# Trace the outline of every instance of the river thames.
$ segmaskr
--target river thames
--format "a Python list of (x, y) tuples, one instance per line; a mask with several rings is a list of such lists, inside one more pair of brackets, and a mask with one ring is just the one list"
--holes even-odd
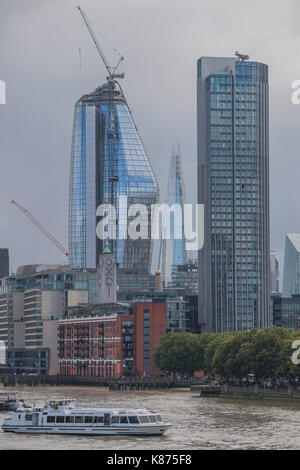
[[(126, 408), (145, 407), (159, 412), (165, 421), (171, 422), (173, 426), (161, 437), (114, 437), (37, 435), (5, 433), (0, 429), (0, 450), (14, 449), (83, 450), (153, 450), (206, 450), (255, 449), (259, 450), (300, 449), (300, 402), (288, 401), (232, 399), (222, 397), (214, 398), (200, 398), (193, 392), (185, 390), (151, 391), (131, 391), (113, 392), (101, 387), (25, 387), (15, 389), (28, 405), (42, 406), (47, 398), (76, 398), (75, 407), (89, 407)], [(7, 416), (7, 412), (0, 412), (0, 427)]]

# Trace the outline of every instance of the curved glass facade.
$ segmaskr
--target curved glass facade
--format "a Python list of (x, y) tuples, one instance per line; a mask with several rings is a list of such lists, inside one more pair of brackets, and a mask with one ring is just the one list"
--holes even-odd
[(96, 210), (99, 205), (105, 203), (111, 203), (116, 209), (116, 218), (119, 223), (119, 196), (127, 196), (128, 207), (132, 204), (143, 204), (148, 208), (149, 218), (149, 240), (143, 240), (119, 239), (120, 223), (116, 227), (116, 240), (109, 241), (111, 251), (115, 254), (116, 260), (120, 268), (134, 269), (141, 268), (149, 271), (151, 266), (152, 246), (150, 235), (151, 222), (150, 224), (151, 205), (158, 202), (159, 192), (156, 180), (126, 101), (122, 93), (116, 86), (112, 87), (107, 84), (96, 89), (93, 93), (83, 96), (75, 105), (71, 159), (69, 206), (69, 247), (70, 263), (71, 267), (90, 268), (96, 268), (98, 256), (103, 251), (103, 241), (96, 238), (96, 226), (98, 222), (96, 215)]

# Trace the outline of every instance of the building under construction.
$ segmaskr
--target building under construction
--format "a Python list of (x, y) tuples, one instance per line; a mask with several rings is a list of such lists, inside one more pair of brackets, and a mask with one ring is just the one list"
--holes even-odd
[[(123, 78), (124, 74), (116, 74), (116, 67), (111, 67), (107, 62), (99, 43), (83, 10), (79, 8), (82, 16), (108, 72), (107, 83), (99, 87), (92, 93), (82, 96), (75, 105), (70, 175), (69, 210), (69, 246), (70, 266), (76, 268), (95, 268), (99, 257), (103, 250), (104, 242), (96, 237), (96, 226), (100, 219), (96, 217), (97, 207), (102, 204), (112, 204), (116, 210), (116, 239), (108, 242), (120, 268), (131, 269), (143, 269), (149, 272), (151, 267), (152, 247), (150, 236), (150, 225), (151, 204), (157, 203), (159, 192), (157, 183), (124, 95), (117, 79)], [(119, 196), (127, 196), (128, 207), (132, 204), (142, 204), (147, 207), (149, 215), (149, 240), (133, 240), (120, 236), (120, 230), (124, 230), (120, 217)]]

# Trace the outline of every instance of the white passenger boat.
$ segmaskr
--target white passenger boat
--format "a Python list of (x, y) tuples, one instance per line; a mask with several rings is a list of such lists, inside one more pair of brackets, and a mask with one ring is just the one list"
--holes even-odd
[(15, 411), (10, 413), (10, 417), (5, 420), (2, 426), (3, 431), (7, 432), (30, 433), (68, 434), (89, 435), (162, 435), (172, 425), (163, 422), (161, 416), (157, 413), (143, 409), (77, 409), (72, 404), (74, 400), (64, 399), (47, 401), (44, 408), (20, 408)]
[(19, 408), (21, 404), (20, 402), (17, 398), (15, 393), (0, 392), (0, 410), (15, 410)]

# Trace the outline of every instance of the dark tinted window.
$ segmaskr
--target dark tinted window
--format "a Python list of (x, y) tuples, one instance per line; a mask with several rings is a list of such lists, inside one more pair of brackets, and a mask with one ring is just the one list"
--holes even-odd
[(54, 423), (55, 421), (55, 417), (53, 416), (47, 416), (47, 423)]
[(74, 423), (74, 416), (66, 416), (66, 423)]
[(150, 415), (152, 416), (149, 416), (150, 422), (155, 423), (156, 421), (156, 417), (154, 415)]
[(93, 416), (85, 416), (84, 419), (84, 423), (92, 423), (93, 421)]
[(56, 423), (64, 423), (65, 421), (65, 416), (56, 416)]
[(129, 423), (134, 424), (139, 424), (139, 420), (138, 420), (137, 416), (131, 416), (127, 417), (129, 418)]
[(75, 423), (83, 423), (83, 416), (76, 416), (75, 419)]
[(26, 415), (25, 416), (25, 420), (28, 421), (32, 421), (32, 415), (28, 415), (30, 414)]
[(104, 419), (103, 420), (103, 416), (95, 416), (94, 418), (94, 422), (97, 423), (103, 423)]
[(120, 419), (120, 423), (123, 424), (128, 424), (128, 417), (126, 416), (121, 416)]
[(113, 424), (119, 423), (119, 416), (112, 416), (111, 421), (111, 423), (115, 423)]

